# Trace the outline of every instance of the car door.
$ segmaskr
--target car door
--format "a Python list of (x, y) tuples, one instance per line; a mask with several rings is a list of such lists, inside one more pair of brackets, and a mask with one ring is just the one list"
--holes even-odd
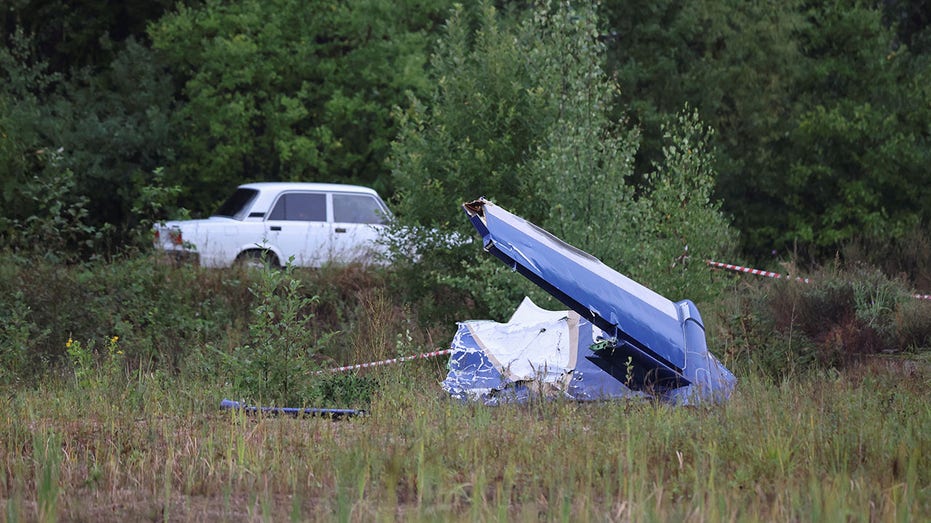
[(319, 267), (328, 259), (331, 246), (330, 224), (328, 223), (327, 194), (323, 192), (294, 191), (283, 193), (279, 196), (265, 222), (267, 242), (281, 253), (282, 259), (278, 260), (283, 264), (293, 257), (294, 265), (300, 266)]
[(374, 253), (381, 250), (376, 241), (388, 218), (388, 209), (380, 199), (370, 194), (348, 193), (333, 192), (332, 197), (333, 223), (332, 250), (334, 255), (342, 262), (346, 263), (355, 261), (366, 262), (372, 261)]

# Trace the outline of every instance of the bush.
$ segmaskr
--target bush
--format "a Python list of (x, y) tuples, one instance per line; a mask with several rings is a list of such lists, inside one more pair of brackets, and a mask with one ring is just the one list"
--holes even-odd
[(119, 336), (129, 365), (137, 366), (144, 362), (176, 368), (192, 346), (224, 338), (246, 322), (251, 300), (234, 272), (206, 271), (193, 267), (174, 268), (149, 256), (121, 259), (109, 263), (99, 262), (68, 266), (48, 262), (42, 259), (28, 260), (7, 254), (0, 257), (0, 269), (7, 277), (0, 281), (0, 311), (10, 311), (9, 329), (17, 328), (30, 333), (26, 345), (33, 367), (27, 374), (43, 372), (46, 367), (65, 361), (65, 343), (70, 338), (86, 344)]
[(841, 368), (871, 355), (926, 351), (931, 347), (931, 318), (928, 314), (930, 304), (914, 298), (902, 281), (889, 278), (874, 268), (859, 264), (844, 268), (835, 265), (812, 274), (809, 284), (794, 280), (742, 281), (726, 299), (718, 303), (718, 317), (722, 326), (714, 335), (713, 345), (722, 346), (725, 359), (745, 368), (757, 369), (770, 376), (778, 377), (809, 368)]
[(303, 405), (312, 398), (314, 373), (318, 368), (314, 356), (320, 346), (325, 345), (332, 332), (318, 336), (306, 326), (310, 305), (318, 300), (317, 296), (308, 297), (302, 291), (302, 283), (292, 276), (292, 268), (289, 263), (284, 270), (261, 270), (248, 289), (256, 299), (245, 343), (235, 348), (228, 356), (228, 374), (237, 393), (248, 402), (269, 402), (281, 406)]
[(55, 264), (41, 258), (30, 261), (8, 253), (0, 258), (0, 386), (21, 386), (59, 370), (86, 385), (103, 385), (128, 371), (163, 372), (209, 383), (224, 382), (246, 398), (295, 405), (314, 401), (363, 404), (380, 382), (378, 376), (353, 374), (313, 375), (315, 369), (374, 361), (437, 349), (434, 340), (445, 346), (455, 329), (452, 323), (422, 330), (416, 312), (392, 291), (395, 276), (389, 271), (358, 266), (332, 266), (315, 270), (289, 268), (283, 271), (258, 271), (245, 269), (207, 270), (192, 266), (174, 266), (147, 255), (76, 265)]
[(894, 312), (894, 332), (897, 337), (897, 346), (912, 352), (931, 352), (931, 300), (914, 300), (904, 300)]
[(19, 383), (32, 377), (41, 366), (41, 361), (31, 349), (33, 345), (42, 341), (49, 333), (49, 329), (40, 327), (32, 319), (33, 314), (30, 307), (26, 304), (22, 290), (15, 290), (9, 301), (2, 304), (0, 311), (0, 385), (10, 385)]
[(841, 251), (841, 258), (848, 264), (861, 263), (879, 268), (886, 274), (900, 278), (925, 293), (931, 294), (931, 229), (927, 226), (915, 226), (900, 237), (891, 237), (885, 234), (877, 236), (864, 235), (848, 242)]

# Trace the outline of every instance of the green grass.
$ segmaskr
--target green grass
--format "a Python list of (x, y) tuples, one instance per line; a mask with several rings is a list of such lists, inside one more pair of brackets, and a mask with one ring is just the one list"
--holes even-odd
[[(577, 403), (558, 401), (496, 407), (454, 403), (439, 388), (446, 371), (441, 360), (419, 361), (352, 374), (314, 374), (314, 369), (419, 353), (444, 346), (455, 327), (450, 318), (420, 316), (431, 309), (407, 302), (393, 289), (395, 274), (352, 267), (288, 273), (302, 282), (301, 293), (253, 292), (263, 275), (245, 271), (210, 271), (169, 267), (146, 258), (96, 265), (23, 264), (0, 256), (0, 332), (0, 521), (104, 520), (135, 521), (384, 521), (931, 521), (931, 308), (931, 304), (871, 291), (896, 284), (868, 273), (828, 275), (824, 287), (740, 282), (717, 302), (702, 307), (710, 344), (737, 375), (739, 384), (731, 402), (717, 407), (679, 408), (646, 402)], [(243, 416), (218, 409), (221, 398), (241, 399), (240, 379), (256, 375), (249, 365), (229, 365), (229, 357), (254, 358), (245, 347), (264, 347), (273, 353), (291, 338), (312, 352), (297, 375), (312, 407), (365, 407), (370, 416), (341, 421)], [(296, 308), (284, 325), (262, 323), (254, 312), (275, 303), (275, 321)], [(273, 362), (282, 365), (305, 354), (280, 351)], [(471, 317), (473, 302), (456, 319)]]
[(843, 371), (797, 376), (778, 382), (743, 375), (731, 403), (714, 408), (677, 408), (661, 404), (620, 402), (585, 404), (560, 401), (494, 408), (450, 402), (437, 386), (444, 370), (434, 361), (381, 371), (375, 377), (380, 385), (367, 417), (341, 421), (246, 416), (217, 410), (225, 391), (221, 385), (144, 373), (92, 389), (82, 388), (72, 380), (48, 380), (34, 390), (15, 390), (0, 403), (0, 467), (6, 472), (0, 488), (3, 519), (84, 520), (336, 520), (658, 521), (785, 520), (919, 521), (931, 519), (931, 402), (931, 369), (925, 364), (877, 359)]

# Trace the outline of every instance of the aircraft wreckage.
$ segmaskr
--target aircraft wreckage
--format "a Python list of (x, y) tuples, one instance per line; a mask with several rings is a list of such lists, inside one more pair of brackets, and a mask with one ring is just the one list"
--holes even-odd
[(442, 385), (453, 397), (493, 404), (512, 401), (524, 401), (540, 395), (546, 397), (563, 396), (579, 400), (596, 400), (639, 397), (649, 397), (681, 405), (721, 402), (729, 398), (737, 379), (707, 348), (703, 322), (696, 306), (690, 300), (672, 301), (608, 267), (598, 259), (566, 243), (541, 228), (482, 198), (462, 205), (469, 219), (480, 235), (485, 250), (562, 302), (569, 311), (546, 311), (526, 299), (508, 322), (478, 321), (461, 322), (452, 344), (448, 375)]

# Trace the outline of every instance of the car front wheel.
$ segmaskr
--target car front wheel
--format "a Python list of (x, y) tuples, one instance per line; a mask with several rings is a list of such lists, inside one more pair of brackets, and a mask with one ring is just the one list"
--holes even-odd
[(254, 269), (258, 269), (279, 268), (280, 266), (277, 256), (273, 252), (266, 250), (250, 250), (240, 253), (235, 262), (237, 266)]

